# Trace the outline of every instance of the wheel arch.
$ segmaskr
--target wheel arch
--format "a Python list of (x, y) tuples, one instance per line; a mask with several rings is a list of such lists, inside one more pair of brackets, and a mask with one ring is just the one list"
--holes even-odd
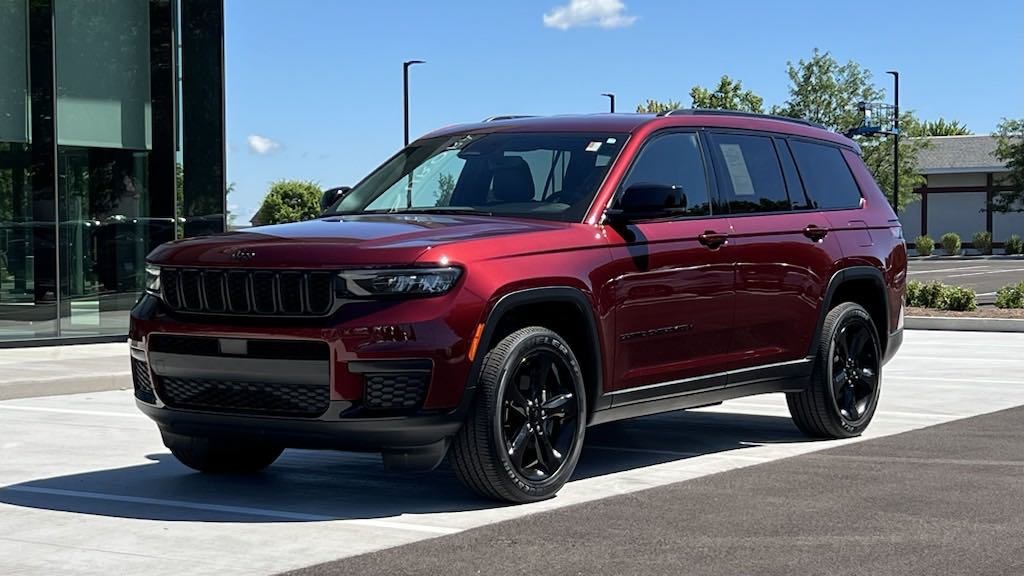
[[(482, 322), (483, 327), (468, 381), (469, 385), (475, 387), (484, 354), (503, 338), (517, 329), (532, 325), (544, 326), (554, 331), (567, 340), (578, 360), (586, 387), (588, 416), (592, 415), (603, 390), (603, 365), (604, 359), (598, 325), (594, 316), (592, 302), (582, 290), (568, 286), (553, 286), (518, 290), (502, 295), (491, 308)], [(553, 309), (567, 306), (571, 306), (569, 314), (552, 314)]]
[(889, 301), (884, 276), (881, 270), (872, 266), (855, 266), (838, 270), (830, 279), (823, 300), (811, 345), (807, 355), (812, 356), (820, 336), (826, 315), (836, 306), (844, 302), (855, 302), (867, 310), (876, 326), (881, 348), (880, 353), (885, 353), (890, 335), (889, 318)]

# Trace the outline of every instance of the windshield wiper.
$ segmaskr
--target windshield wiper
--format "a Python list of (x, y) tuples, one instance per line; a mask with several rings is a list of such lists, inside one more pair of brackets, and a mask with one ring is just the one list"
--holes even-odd
[(492, 215), (492, 213), (478, 210), (470, 207), (414, 207), (395, 211), (392, 213), (421, 213), (444, 214), (463, 214), (486, 215)]

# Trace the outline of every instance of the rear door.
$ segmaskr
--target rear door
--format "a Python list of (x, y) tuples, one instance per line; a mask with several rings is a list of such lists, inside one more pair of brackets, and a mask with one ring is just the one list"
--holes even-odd
[[(785, 141), (770, 134), (741, 132), (719, 132), (711, 134), (710, 147), (723, 203), (728, 207), (732, 229), (730, 237), (736, 260), (736, 325), (732, 346), (738, 358), (734, 368), (741, 369), (799, 360), (807, 356), (818, 318), (818, 305), (824, 295), (834, 264), (841, 256), (838, 243), (827, 220), (806, 197)], [(730, 376), (730, 382), (741, 381), (746, 377), (742, 373)]]

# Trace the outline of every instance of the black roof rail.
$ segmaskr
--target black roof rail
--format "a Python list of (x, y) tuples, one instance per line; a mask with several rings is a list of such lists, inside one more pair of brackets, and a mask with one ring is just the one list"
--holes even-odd
[(534, 115), (522, 115), (510, 114), (508, 115), (499, 115), (491, 116), (486, 118), (481, 122), (491, 122), (496, 121), (516, 119), (525, 118), (530, 118), (537, 117)]
[(715, 109), (701, 109), (678, 109), (666, 111), (658, 114), (658, 116), (706, 115), (736, 116), (741, 117), (761, 118), (794, 123), (827, 130), (826, 127), (818, 123), (803, 119), (769, 114), (762, 114), (742, 111)]

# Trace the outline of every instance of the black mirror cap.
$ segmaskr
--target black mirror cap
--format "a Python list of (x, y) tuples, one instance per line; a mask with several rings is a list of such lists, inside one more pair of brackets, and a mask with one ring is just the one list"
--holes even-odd
[(347, 186), (341, 186), (339, 187), (331, 188), (323, 192), (320, 203), (321, 210), (325, 211), (332, 207), (336, 203), (347, 195), (351, 188)]
[(607, 210), (605, 216), (612, 220), (629, 220), (662, 218), (674, 216), (685, 212), (687, 205), (687, 199), (682, 187), (673, 185), (642, 183), (636, 183), (626, 189), (620, 197), (616, 208)]

